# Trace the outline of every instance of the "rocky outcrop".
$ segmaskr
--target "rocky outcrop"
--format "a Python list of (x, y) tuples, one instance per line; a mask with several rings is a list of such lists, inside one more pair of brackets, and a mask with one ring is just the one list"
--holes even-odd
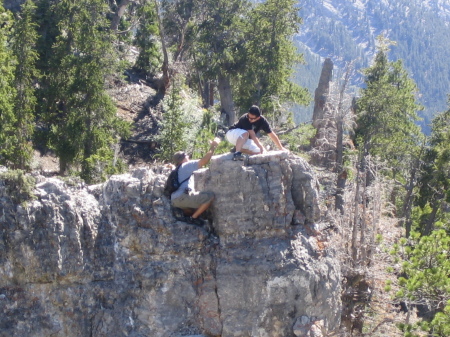
[(169, 169), (165, 167), (141, 168), (128, 174), (112, 176), (105, 184), (93, 186), (37, 176), (33, 199), (19, 201), (11, 197), (11, 181), (0, 180), (0, 330), (0, 336), (94, 336), (98, 337), (133, 336), (250, 336), (254, 337), (319, 336), (321, 332), (338, 328), (340, 315), (340, 271), (338, 262), (324, 244), (320, 235), (320, 212), (316, 179), (307, 163), (303, 159), (278, 152), (251, 157), (248, 163), (230, 161), (230, 155), (214, 156), (209, 168), (197, 171), (194, 176), (197, 188), (213, 191), (217, 197), (210, 212), (210, 226), (203, 228), (176, 221), (170, 211), (169, 201), (161, 193)]

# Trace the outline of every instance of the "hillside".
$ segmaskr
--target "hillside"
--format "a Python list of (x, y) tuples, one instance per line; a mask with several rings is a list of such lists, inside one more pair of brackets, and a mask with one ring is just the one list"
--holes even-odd
[[(309, 73), (302, 72), (298, 77), (298, 81), (313, 91), (315, 83), (310, 78), (317, 78), (320, 73), (320, 63), (317, 58), (329, 57), (341, 71), (346, 63), (353, 61), (356, 70), (367, 67), (374, 56), (376, 37), (381, 34), (391, 40), (397, 42), (397, 46), (391, 46), (390, 58), (394, 60), (401, 59), (418, 86), (420, 93), (420, 102), (426, 107), (422, 114), (425, 119), (423, 124), (428, 124), (434, 114), (445, 110), (450, 86), (450, 66), (448, 61), (450, 56), (450, 1), (446, 0), (433, 1), (407, 0), (370, 1), (364, 0), (327, 0), (323, 1), (299, 0), (300, 14), (304, 21), (300, 33), (297, 37), (300, 51), (304, 53), (309, 65), (306, 69)], [(361, 86), (361, 76), (354, 76), (353, 84)]]

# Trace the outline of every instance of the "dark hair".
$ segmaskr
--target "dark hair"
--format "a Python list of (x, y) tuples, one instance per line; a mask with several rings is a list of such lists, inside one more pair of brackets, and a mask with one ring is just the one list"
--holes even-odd
[(255, 105), (253, 105), (253, 107), (252, 105), (248, 111), (248, 113), (249, 113), (257, 117), (261, 116), (261, 111), (259, 107)]

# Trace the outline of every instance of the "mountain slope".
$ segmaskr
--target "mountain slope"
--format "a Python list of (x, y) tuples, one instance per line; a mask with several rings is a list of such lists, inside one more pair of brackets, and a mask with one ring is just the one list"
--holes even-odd
[[(425, 106), (424, 116), (426, 125), (435, 113), (446, 110), (450, 83), (450, 65), (448, 61), (450, 57), (450, 0), (427, 1), (410, 0), (385, 0), (377, 2), (366, 0), (299, 0), (300, 14), (304, 21), (297, 39), (306, 59), (313, 59), (313, 56), (330, 57), (338, 68), (342, 69), (347, 62), (354, 61), (357, 70), (368, 66), (376, 52), (376, 37), (381, 34), (391, 40), (396, 42), (396, 46), (391, 46), (390, 60), (402, 59), (406, 68), (419, 87), (420, 95), (419, 101)], [(361, 85), (361, 78), (355, 80), (354, 84)], [(319, 73), (312, 75), (319, 77)]]

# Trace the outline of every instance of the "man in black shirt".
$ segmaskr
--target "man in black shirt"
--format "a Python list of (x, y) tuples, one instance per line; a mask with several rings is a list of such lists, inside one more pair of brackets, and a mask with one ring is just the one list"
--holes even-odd
[(286, 150), (282, 145), (277, 135), (272, 131), (271, 127), (266, 118), (261, 115), (260, 107), (253, 105), (234, 125), (230, 126), (229, 130), (226, 134), (226, 137), (229, 142), (235, 145), (236, 151), (233, 156), (233, 160), (244, 160), (242, 153), (253, 155), (263, 153), (266, 151), (255, 134), (261, 130), (265, 131), (280, 150)]

